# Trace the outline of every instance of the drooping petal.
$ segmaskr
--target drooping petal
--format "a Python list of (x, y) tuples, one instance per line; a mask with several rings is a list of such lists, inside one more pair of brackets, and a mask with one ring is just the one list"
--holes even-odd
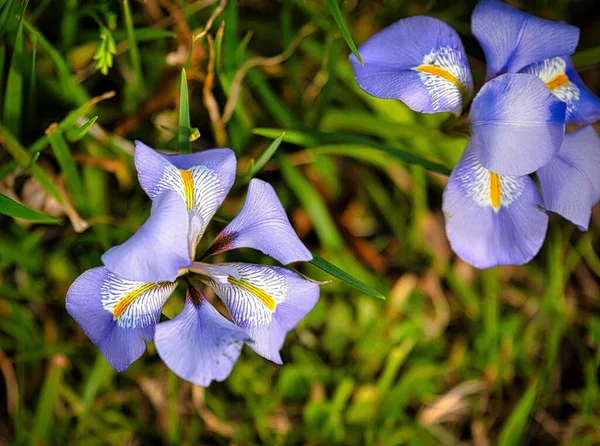
[(166, 189), (153, 203), (151, 215), (132, 237), (122, 244), (109, 249), (102, 257), (103, 264), (112, 272), (125, 279), (144, 282), (173, 281), (177, 278), (181, 269), (189, 266), (191, 262), (188, 239), (189, 225), (185, 204), (176, 192)]
[(211, 255), (242, 247), (257, 249), (284, 264), (299, 261), (312, 261), (312, 255), (297, 236), (273, 188), (268, 183), (254, 178), (250, 182), (246, 201), (241, 211), (231, 222), (215, 239), (206, 253)]
[(549, 163), (537, 172), (542, 190), (544, 205), (546, 209), (557, 213), (577, 225), (583, 230), (587, 230), (591, 215), (591, 209), (600, 199), (600, 139), (592, 126), (588, 126), (566, 135), (564, 144), (557, 156)]
[(437, 19), (423, 16), (416, 16), (400, 20), (374, 35), (360, 47), (359, 52), (364, 62), (363, 67), (353, 54), (350, 58), (358, 85), (369, 94), (379, 98), (398, 99), (406, 103), (413, 110), (425, 113), (433, 113), (450, 111), (458, 115), (471, 95), (473, 87), (471, 74), (464, 48), (458, 34), (447, 24)]
[(577, 73), (570, 59), (565, 57), (555, 57), (528, 66), (521, 72), (532, 74), (540, 77), (551, 91), (556, 96), (567, 104), (567, 123), (572, 124), (582, 124), (591, 123), (600, 120), (600, 98), (596, 97), (585, 85)]
[(559, 150), (564, 139), (566, 108), (566, 104), (553, 95), (546, 86), (538, 77), (527, 74), (505, 74), (491, 80), (484, 85), (473, 102), (470, 114), (472, 125), (472, 144), (476, 157), (483, 166), (494, 172), (509, 175), (524, 175), (532, 173), (550, 161)]
[(472, 31), (482, 47), (486, 57), (488, 79), (503, 73), (516, 73), (528, 65), (534, 63), (557, 56), (565, 56), (573, 54), (579, 39), (579, 31), (577, 27), (536, 17), (521, 11), (497, 0), (482, 0), (475, 8), (472, 17)]
[(307, 315), (317, 302), (319, 295), (318, 285), (285, 268), (270, 266), (239, 263), (227, 263), (222, 266), (237, 268), (240, 278), (229, 277), (229, 285), (224, 285), (207, 277), (200, 278), (223, 300), (234, 322), (248, 334), (253, 341), (250, 345), (258, 354), (278, 364), (282, 363), (279, 351), (283, 345), (286, 333), (292, 329)]
[(446, 231), (453, 250), (465, 261), (478, 268), (488, 268), (498, 265), (518, 265), (526, 263), (534, 257), (542, 246), (545, 236), (549, 217), (541, 208), (542, 199), (533, 181), (527, 176), (516, 176), (498, 175), (487, 170), (478, 162), (471, 148), (467, 147), (462, 157), (450, 177), (443, 196), (443, 210), (446, 221)]
[(136, 141), (135, 162), (141, 186), (152, 200), (164, 190), (168, 189), (176, 191), (185, 202), (188, 210), (199, 215), (203, 226), (198, 229), (198, 234), (190, 234), (190, 239), (199, 239), (205, 231), (206, 227), (223, 201), (235, 181), (236, 169), (236, 161), (235, 154), (229, 149), (213, 149), (186, 155), (178, 155), (166, 156), (155, 151), (143, 143)]
[(147, 342), (153, 341), (155, 325), (159, 320), (162, 307), (176, 287), (176, 283), (165, 282), (155, 283), (145, 283), (126, 280), (116, 276), (103, 267), (88, 270), (78, 277), (71, 286), (66, 297), (66, 310), (80, 326), (89, 338), (102, 352), (111, 366), (118, 371), (124, 371), (145, 352)]
[(156, 326), (155, 343), (158, 354), (166, 365), (179, 377), (204, 387), (208, 387), (212, 380), (221, 381), (225, 380), (229, 375), (240, 354), (244, 342), (249, 342), (250, 338), (245, 332), (223, 316), (205, 299), (198, 293), (201, 298), (193, 298), (188, 291), (183, 311), (170, 321), (160, 323)]

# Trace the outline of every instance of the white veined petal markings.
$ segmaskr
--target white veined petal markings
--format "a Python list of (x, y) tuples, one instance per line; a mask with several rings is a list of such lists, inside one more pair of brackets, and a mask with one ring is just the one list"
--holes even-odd
[(433, 109), (439, 109), (443, 101), (447, 101), (453, 106), (453, 110), (459, 111), (470, 96), (472, 92), (472, 80), (469, 68), (466, 64), (462, 56), (462, 52), (459, 48), (451, 47), (444, 47), (433, 50), (424, 57), (421, 65), (414, 68), (419, 74), (422, 81), (426, 86), (432, 97)]
[(125, 280), (109, 272), (107, 278), (101, 288), (101, 301), (103, 308), (113, 314), (113, 318), (119, 326), (126, 328), (136, 328), (145, 327), (157, 322), (155, 315), (159, 315), (162, 307), (177, 285), (170, 282), (148, 283)]
[(567, 104), (567, 113), (571, 113), (574, 109), (576, 104), (580, 98), (580, 90), (578, 86), (571, 81), (566, 73), (567, 67), (567, 61), (561, 57), (555, 57), (532, 65), (524, 69), (523, 72), (538, 76), (544, 82), (554, 95)]
[(521, 195), (522, 191), (521, 177), (506, 175), (500, 175), (490, 171), (483, 167), (478, 161), (472, 151), (465, 155), (465, 160), (461, 167), (461, 171), (457, 177), (461, 183), (461, 187), (468, 192), (469, 196), (476, 201), (476, 203), (483, 207), (491, 207), (497, 212), (503, 206), (508, 206)]

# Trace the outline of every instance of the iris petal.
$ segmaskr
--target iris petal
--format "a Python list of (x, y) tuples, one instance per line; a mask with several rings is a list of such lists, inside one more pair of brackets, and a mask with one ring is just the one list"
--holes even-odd
[(236, 159), (234, 153), (229, 149), (213, 149), (187, 155), (180, 155), (166, 156), (155, 151), (143, 143), (136, 141), (135, 162), (138, 173), (138, 178), (142, 187), (152, 200), (166, 189), (173, 190), (179, 194), (186, 204), (188, 211), (201, 217), (201, 226), (197, 228), (198, 233), (191, 233), (190, 238), (196, 242), (201, 238), (208, 224), (222, 203), (234, 182), (236, 173)]
[(216, 292), (225, 305), (234, 322), (247, 333), (253, 341), (250, 345), (258, 354), (278, 364), (282, 363), (279, 351), (283, 345), (286, 334), (298, 324), (301, 319), (307, 315), (317, 302), (319, 295), (318, 285), (285, 268), (241, 263), (228, 263), (221, 266), (237, 268), (239, 274), (239, 278), (229, 277), (229, 286), (207, 277), (200, 279)]
[(180, 269), (188, 267), (191, 262), (188, 239), (189, 225), (185, 204), (175, 191), (166, 190), (156, 198), (153, 203), (151, 215), (132, 237), (122, 244), (109, 249), (102, 257), (103, 264), (112, 272), (126, 279), (145, 282), (168, 281), (173, 281), (178, 277)]
[(229, 375), (240, 354), (244, 342), (248, 342), (250, 338), (244, 331), (228, 320), (222, 315), (204, 298), (194, 300), (188, 292), (184, 307), (180, 314), (169, 321), (160, 323), (156, 326), (155, 345), (159, 356), (172, 371), (181, 378), (201, 386), (208, 387), (212, 380), (221, 381), (225, 380)]
[(572, 124), (582, 124), (591, 123), (600, 120), (600, 98), (596, 97), (585, 85), (577, 73), (570, 59), (565, 57), (555, 57), (528, 66), (521, 72), (532, 74), (540, 77), (551, 91), (556, 96), (567, 104), (567, 123)]
[(479, 3), (474, 10), (472, 17), (472, 31), (482, 47), (486, 56), (487, 68), (487, 77), (490, 78), (502, 73), (516, 73), (528, 65), (534, 63), (557, 56), (573, 55), (579, 39), (579, 31), (577, 27), (536, 17), (521, 11), (497, 0), (484, 0)]
[(311, 254), (298, 237), (291, 225), (287, 216), (273, 188), (268, 183), (254, 178), (250, 183), (246, 201), (241, 211), (231, 222), (215, 239), (209, 248), (207, 253), (211, 255), (227, 251), (232, 249), (245, 247), (257, 249), (266, 254), (285, 264), (298, 261), (309, 261), (313, 258)]
[(542, 199), (533, 181), (527, 176), (516, 176), (498, 175), (487, 170), (478, 162), (471, 147), (467, 147), (462, 157), (450, 177), (443, 196), (443, 209), (446, 220), (446, 231), (453, 250), (465, 261), (478, 268), (488, 268), (498, 265), (519, 265), (530, 261), (537, 253), (543, 244), (549, 218), (541, 209)]
[(588, 126), (566, 135), (564, 144), (557, 156), (549, 163), (537, 172), (542, 190), (545, 208), (559, 214), (579, 226), (582, 230), (587, 230), (591, 215), (591, 209), (600, 199), (600, 139), (594, 129)]
[(433, 113), (450, 111), (458, 115), (465, 103), (471, 96), (473, 87), (471, 74), (463, 45), (457, 33), (448, 25), (438, 19), (422, 16), (417, 16), (400, 20), (371, 37), (359, 50), (365, 65), (363, 67), (353, 54), (350, 58), (358, 85), (369, 94), (381, 98), (402, 100), (413, 110), (425, 113)]
[(159, 320), (162, 307), (176, 287), (175, 283), (166, 282), (158, 283), (148, 283), (125, 280), (109, 272), (105, 267), (90, 269), (79, 276), (71, 286), (66, 297), (66, 310), (80, 326), (89, 338), (102, 352), (111, 366), (118, 371), (124, 371), (145, 352), (146, 342), (153, 340), (155, 325)]
[(524, 175), (532, 173), (550, 161), (559, 150), (564, 140), (566, 105), (555, 96), (538, 77), (527, 74), (505, 74), (491, 80), (484, 85), (474, 100), (471, 109), (470, 116), (472, 123), (472, 144), (476, 157), (483, 166), (492, 171), (508, 175)]

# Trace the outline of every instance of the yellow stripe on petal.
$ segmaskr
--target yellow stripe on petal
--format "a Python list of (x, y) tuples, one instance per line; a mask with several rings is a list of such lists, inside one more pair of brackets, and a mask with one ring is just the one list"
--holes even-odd
[(135, 289), (127, 294), (119, 300), (113, 309), (113, 314), (114, 320), (117, 320), (127, 309), (135, 300), (143, 294), (159, 286), (159, 284), (147, 283)]
[(438, 76), (448, 81), (454, 85), (459, 91), (463, 100), (468, 96), (466, 88), (458, 78), (446, 69), (434, 65), (428, 64), (424, 64), (416, 67), (416, 71), (433, 75)]
[(274, 298), (267, 293), (261, 289), (243, 280), (237, 279), (229, 275), (228, 280), (230, 284), (241, 288), (257, 297), (272, 313), (275, 309), (276, 305)]
[(182, 179), (184, 188), (185, 198), (186, 205), (188, 210), (192, 210), (195, 202), (195, 198), (194, 181), (192, 174), (189, 170), (180, 170), (180, 175)]
[(493, 208), (496, 210), (500, 209), (502, 194), (500, 180), (499, 175), (493, 172), (490, 172), (490, 197)]
[(569, 79), (567, 75), (563, 73), (561, 73), (556, 76), (546, 83), (547, 87), (551, 90), (553, 90), (561, 87), (568, 84), (569, 83)]

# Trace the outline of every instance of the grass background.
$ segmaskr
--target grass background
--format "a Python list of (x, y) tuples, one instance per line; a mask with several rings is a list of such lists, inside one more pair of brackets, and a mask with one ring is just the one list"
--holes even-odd
[[(466, 140), (443, 133), (445, 115), (417, 115), (398, 102), (373, 99), (357, 89), (347, 57), (349, 51), (331, 11), (337, 3), (312, 0), (261, 0), (29, 1), (0, 0), (0, 192), (44, 214), (31, 217), (45, 224), (33, 224), (0, 215), (0, 443), (5, 444), (245, 444), (443, 445), (600, 444), (600, 257), (600, 211), (596, 208), (587, 234), (552, 215), (547, 241), (537, 258), (526, 266), (477, 271), (454, 257), (446, 241), (440, 203), (447, 172), (459, 157)], [(191, 125), (202, 135), (189, 145), (194, 150), (227, 145), (238, 154), (240, 179), (205, 237), (205, 244), (238, 212), (245, 194), (244, 177), (269, 144), (286, 130), (281, 147), (255, 175), (274, 185), (300, 237), (314, 251), (388, 297), (379, 301), (335, 280), (323, 286), (320, 302), (299, 327), (288, 335), (280, 368), (246, 348), (228, 380), (203, 389), (178, 379), (160, 362), (153, 347), (125, 373), (115, 373), (66, 312), (63, 299), (72, 281), (87, 268), (99, 265), (102, 252), (129, 237), (148, 215), (151, 203), (138, 185), (132, 160), (133, 140), (138, 139), (163, 150), (187, 150), (185, 115), (179, 119), (181, 68), (186, 67)], [(340, 14), (357, 44), (401, 17), (425, 14), (445, 20), (462, 35), (477, 83), (484, 77), (484, 55), (470, 32), (470, 14), (475, 2), (419, 0), (343, 1)], [(586, 84), (600, 93), (600, 14), (593, 0), (541, 0), (534, 2), (511, 2), (531, 13), (581, 26), (581, 41), (574, 60)], [(269, 261), (253, 251), (241, 250), (215, 260)], [(108, 69), (108, 49), (115, 51), (112, 68), (103, 76), (92, 58), (101, 44), (100, 59)], [(164, 313), (172, 317), (183, 307), (182, 289), (166, 305)], [(317, 280), (330, 278), (308, 264), (298, 269)]]

